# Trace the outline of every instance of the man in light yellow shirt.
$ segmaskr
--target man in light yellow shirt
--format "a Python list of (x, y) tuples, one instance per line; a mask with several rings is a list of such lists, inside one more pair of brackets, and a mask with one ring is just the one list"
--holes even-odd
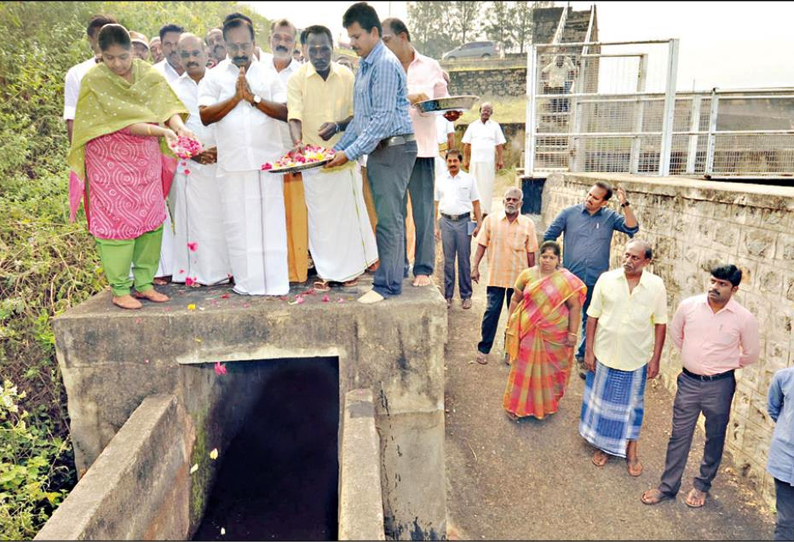
[(579, 429), (581, 435), (596, 448), (592, 461), (599, 468), (608, 462), (609, 454), (626, 458), (628, 471), (631, 476), (639, 476), (643, 470), (638, 456), (637, 443), (644, 413), (645, 380), (658, 376), (661, 355), (665, 340), (667, 319), (666, 290), (661, 278), (644, 269), (652, 260), (652, 250), (647, 242), (635, 239), (627, 243), (622, 268), (603, 273), (596, 283), (588, 313), (584, 364), (588, 370)]
[[(331, 281), (352, 285), (359, 275), (377, 260), (377, 247), (364, 200), (361, 174), (357, 161), (352, 161), (339, 168), (306, 170), (302, 173), (309, 225), (309, 247), (320, 280), (315, 284), (316, 289), (327, 290)], [(288, 116), (292, 141), (295, 147), (302, 150), (307, 146), (334, 147), (353, 116), (353, 100), (354, 74), (347, 68), (331, 61), (333, 42), (330, 30), (322, 26), (311, 26), (301, 33), (301, 44), (305, 46), (310, 62), (302, 65), (288, 81)]]

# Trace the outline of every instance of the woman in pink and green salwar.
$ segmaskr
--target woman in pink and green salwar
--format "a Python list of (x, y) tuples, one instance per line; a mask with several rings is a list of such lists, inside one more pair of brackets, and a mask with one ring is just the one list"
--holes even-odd
[[(111, 24), (103, 27), (97, 35), (103, 61), (90, 70), (82, 80), (74, 125), (74, 136), (68, 158), (70, 168), (70, 214), (73, 221), (81, 200), (85, 196), (85, 210), (90, 233), (94, 236), (102, 264), (113, 293), (112, 303), (124, 309), (141, 309), (141, 299), (157, 302), (166, 302), (168, 297), (154, 289), (153, 280), (158, 266), (165, 216), (165, 199), (169, 190), (177, 162), (169, 148), (176, 145), (179, 136), (196, 138), (183, 124), (189, 113), (162, 75), (147, 63), (134, 58), (129, 33), (122, 25)], [(131, 295), (133, 285), (136, 293)]]

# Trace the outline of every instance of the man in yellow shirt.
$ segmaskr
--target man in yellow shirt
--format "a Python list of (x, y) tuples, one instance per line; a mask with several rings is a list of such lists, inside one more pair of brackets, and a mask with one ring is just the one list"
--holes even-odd
[[(364, 200), (361, 172), (357, 162), (352, 161), (338, 168), (305, 170), (302, 175), (306, 205), (308, 210), (309, 246), (317, 273), (320, 279), (314, 287), (327, 291), (329, 282), (340, 282), (350, 286), (377, 258), (377, 247)], [(293, 145), (300, 150), (306, 146), (333, 147), (352, 118), (354, 75), (348, 68), (331, 61), (333, 42), (330, 30), (322, 26), (311, 26), (301, 33), (301, 44), (305, 47), (310, 62), (302, 65), (288, 81), (288, 117)]]
[(596, 449), (591, 461), (598, 467), (605, 465), (609, 458), (608, 454), (626, 458), (628, 471), (631, 476), (639, 476), (642, 472), (642, 465), (639, 461), (637, 443), (644, 413), (645, 380), (658, 376), (661, 355), (665, 340), (667, 319), (666, 290), (661, 278), (644, 269), (652, 260), (652, 250), (647, 242), (635, 239), (626, 244), (622, 268), (603, 273), (596, 283), (588, 313), (584, 364), (588, 370), (579, 427), (580, 434)]

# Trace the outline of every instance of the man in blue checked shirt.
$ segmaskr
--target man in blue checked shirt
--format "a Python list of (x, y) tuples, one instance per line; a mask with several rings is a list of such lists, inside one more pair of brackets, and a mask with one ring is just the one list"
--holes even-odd
[(582, 310), (582, 336), (576, 354), (579, 376), (584, 379), (583, 361), (585, 350), (585, 333), (587, 318), (587, 310), (591, 302), (593, 289), (600, 275), (609, 269), (610, 249), (613, 231), (620, 231), (632, 237), (639, 231), (639, 224), (622, 188), (617, 189), (620, 205), (624, 211), (625, 217), (607, 207), (613, 192), (612, 187), (606, 181), (598, 181), (592, 186), (585, 199), (584, 203), (571, 206), (561, 211), (545, 232), (543, 241), (556, 240), (564, 232), (563, 257), (563, 266), (584, 282), (587, 287), (587, 295)]
[(336, 155), (326, 168), (337, 167), (368, 153), (367, 168), (378, 219), (376, 237), (380, 265), (374, 275), (373, 289), (357, 300), (362, 303), (371, 304), (402, 293), (405, 255), (405, 220), (403, 203), (417, 154), (417, 146), (410, 117), (406, 75), (400, 62), (381, 40), (382, 26), (375, 10), (363, 1), (351, 6), (343, 15), (343, 25), (347, 30), (351, 46), (361, 59), (355, 78), (354, 97), (354, 117), (341, 140), (334, 147)]
[(776, 504), (777, 516), (774, 540), (794, 540), (794, 366), (777, 371), (774, 375), (768, 393), (768, 412), (770, 416), (776, 423), (771, 443), (769, 448), (767, 470), (774, 479), (776, 491)]

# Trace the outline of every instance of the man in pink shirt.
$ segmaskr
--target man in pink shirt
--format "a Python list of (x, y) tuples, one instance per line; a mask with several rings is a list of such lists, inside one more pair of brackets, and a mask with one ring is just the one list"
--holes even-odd
[[(435, 168), (435, 158), (437, 154), (436, 116), (432, 114), (422, 114), (416, 107), (411, 107), (409, 111), (414, 129), (418, 151), (416, 160), (408, 186), (412, 209), (412, 216), (416, 229), (413, 273), (415, 277), (412, 286), (428, 286), (434, 270), (435, 257), (434, 190)], [(400, 61), (406, 71), (408, 90), (407, 98), (412, 105), (425, 100), (448, 96), (447, 83), (443, 76), (443, 72), (437, 61), (420, 54), (411, 44), (409, 31), (403, 22), (396, 18), (390, 18), (383, 21), (383, 41), (386, 46)], [(453, 123), (460, 116), (461, 112), (448, 112), (444, 116)], [(405, 271), (407, 277), (408, 268), (407, 257)]]
[(760, 345), (757, 321), (751, 313), (732, 299), (741, 281), (742, 273), (735, 265), (721, 265), (712, 269), (707, 295), (695, 296), (682, 301), (668, 328), (671, 340), (681, 352), (683, 369), (677, 380), (678, 387), (674, 402), (673, 429), (668, 445), (665, 468), (660, 485), (643, 493), (641, 499), (644, 504), (653, 505), (665, 500), (674, 499), (680, 487), (698, 417), (702, 411), (705, 418), (706, 441), (699, 476), (694, 478), (694, 486), (684, 502), (694, 509), (704, 505), (722, 458), (725, 438), (735, 387), (734, 371), (755, 362), (759, 357)]

